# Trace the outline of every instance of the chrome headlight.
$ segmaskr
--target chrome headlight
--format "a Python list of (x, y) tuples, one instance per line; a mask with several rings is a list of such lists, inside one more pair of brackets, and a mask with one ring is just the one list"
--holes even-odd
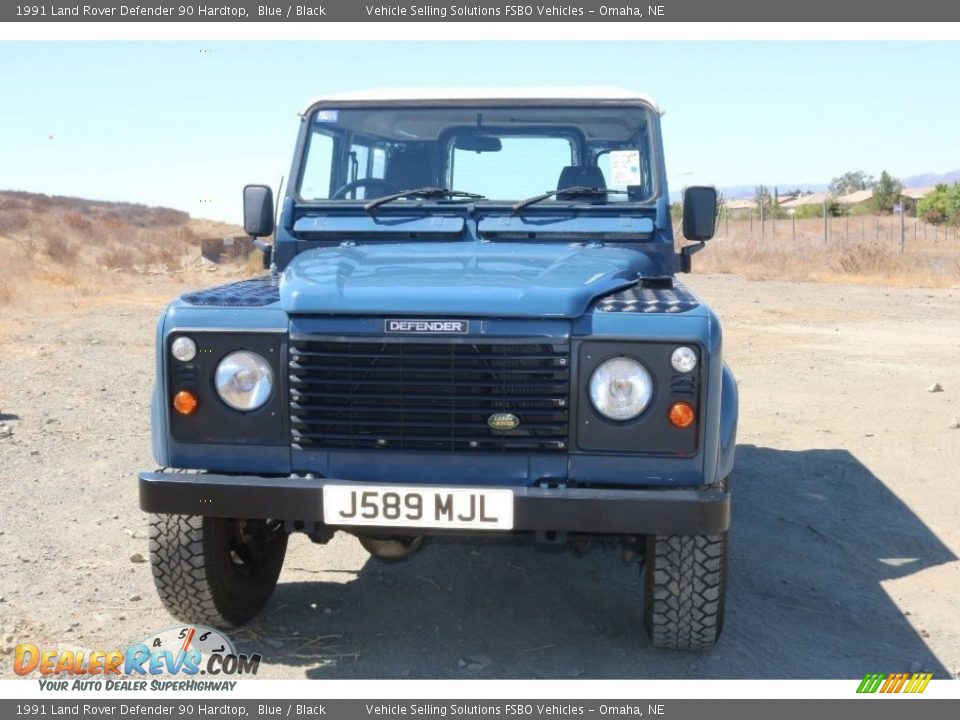
[(171, 353), (174, 358), (182, 362), (188, 362), (193, 360), (197, 354), (197, 348), (196, 344), (190, 337), (184, 336), (180, 336), (174, 340), (171, 346)]
[(643, 365), (629, 357), (621, 356), (604, 361), (594, 371), (591, 377), (589, 387), (590, 399), (595, 409), (604, 416), (613, 420), (623, 421), (632, 419), (640, 415), (650, 402), (653, 392), (653, 382), (650, 374)]
[(274, 380), (272, 371), (266, 360), (258, 354), (247, 351), (237, 351), (226, 356), (218, 365), (215, 372), (215, 384), (218, 394), (225, 403), (236, 410), (247, 411), (256, 409), (264, 405), (271, 395)]
[(695, 352), (692, 348), (685, 346), (681, 346), (674, 350), (671, 357), (671, 364), (676, 371), (683, 373), (687, 373), (696, 368), (697, 362), (697, 356)]

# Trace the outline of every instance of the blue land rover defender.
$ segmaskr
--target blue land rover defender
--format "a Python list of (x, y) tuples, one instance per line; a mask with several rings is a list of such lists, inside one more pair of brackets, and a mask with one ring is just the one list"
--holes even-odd
[(338, 531), (353, 533), (373, 556), (396, 561), (413, 554), (430, 535), (509, 535), (584, 549), (592, 543), (617, 542), (644, 572), (643, 622), (654, 646), (701, 650), (716, 643), (723, 622), (730, 500), (727, 482), (733, 466), (738, 405), (735, 379), (721, 358), (721, 326), (713, 312), (675, 277), (714, 233), (717, 199), (714, 188), (688, 187), (683, 196), (682, 229), (688, 244), (675, 248), (657, 104), (622, 89), (513, 91), (391, 91), (324, 97), (304, 108), (287, 187), (276, 207), (269, 186), (244, 187), (244, 225), (264, 254), (264, 275), (187, 294), (167, 306), (159, 321), (152, 417), (154, 456), (161, 469), (139, 475), (140, 505), (150, 518), (150, 555), (158, 594), (171, 613), (186, 622), (230, 627), (249, 621), (266, 605), (275, 587), (291, 531), (325, 544)]

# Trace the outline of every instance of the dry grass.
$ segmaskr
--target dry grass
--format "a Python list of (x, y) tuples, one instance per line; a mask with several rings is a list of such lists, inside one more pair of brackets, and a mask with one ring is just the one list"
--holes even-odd
[(136, 259), (136, 254), (129, 248), (120, 246), (109, 249), (104, 252), (101, 257), (105, 267), (111, 270), (131, 271), (135, 267)]
[[(38, 285), (46, 292), (69, 289), (73, 301), (106, 292), (115, 292), (126, 276), (179, 273), (200, 265), (200, 237), (238, 235), (239, 228), (222, 223), (192, 219), (182, 211), (123, 203), (112, 203), (0, 190), (0, 305), (10, 305), (29, 298)], [(231, 271), (240, 271), (247, 259), (238, 257), (231, 262)]]
[(823, 220), (798, 220), (795, 227), (789, 220), (778, 220), (775, 235), (769, 222), (761, 239), (759, 223), (754, 220), (752, 232), (748, 221), (719, 222), (718, 236), (694, 259), (694, 271), (738, 274), (750, 279), (775, 279), (919, 287), (951, 287), (960, 285), (960, 239), (952, 229), (936, 228), (908, 219), (905, 224), (904, 250), (900, 246), (899, 219), (894, 217), (831, 219), (827, 241), (824, 241)]

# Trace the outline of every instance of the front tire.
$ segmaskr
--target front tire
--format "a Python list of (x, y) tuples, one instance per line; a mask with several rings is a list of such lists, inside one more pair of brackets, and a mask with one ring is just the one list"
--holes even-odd
[(169, 613), (183, 622), (221, 627), (237, 627), (252, 619), (266, 604), (274, 591), (285, 555), (288, 537), (281, 524), (260, 520), (246, 520), (180, 515), (152, 515), (150, 522), (150, 559), (157, 593)]
[(646, 549), (644, 619), (645, 629), (655, 647), (686, 650), (705, 650), (711, 648), (718, 640), (723, 629), (728, 551), (727, 532), (713, 535), (653, 535), (648, 537)]

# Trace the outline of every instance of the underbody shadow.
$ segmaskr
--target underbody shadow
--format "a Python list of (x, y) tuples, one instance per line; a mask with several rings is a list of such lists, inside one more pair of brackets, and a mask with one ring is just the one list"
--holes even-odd
[[(733, 484), (734, 503), (726, 626), (718, 646), (702, 654), (653, 649), (642, 631), (642, 584), (637, 565), (625, 565), (617, 547), (602, 548), (583, 557), (497, 541), (460, 543), (434, 540), (410, 560), (392, 565), (371, 558), (357, 574), (345, 573), (343, 582), (283, 582), (283, 576), (271, 603), (255, 622), (234, 634), (240, 651), (261, 653), (266, 663), (298, 668), (290, 674), (312, 678), (440, 678), (463, 677), (554, 678), (861, 678), (866, 672), (893, 672), (921, 668), (943, 678), (949, 674), (880, 584), (957, 559), (924, 523), (851, 453), (838, 449), (788, 451), (745, 445), (739, 446)], [(324, 548), (316, 548), (316, 570), (323, 569)]]

